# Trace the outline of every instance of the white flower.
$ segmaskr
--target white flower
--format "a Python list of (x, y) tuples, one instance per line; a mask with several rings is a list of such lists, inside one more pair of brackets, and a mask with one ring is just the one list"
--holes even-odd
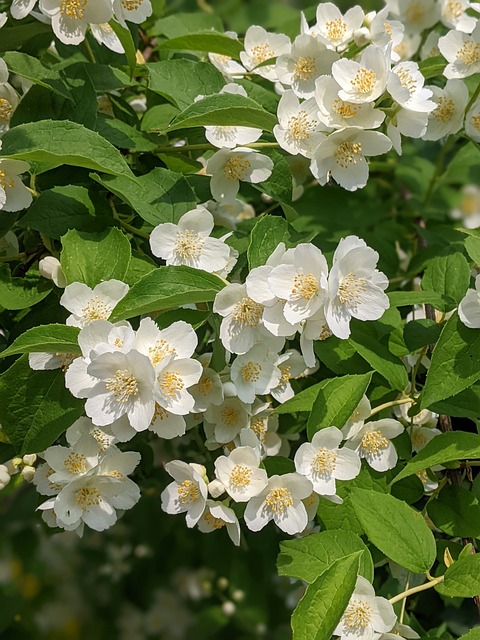
[(317, 6), (316, 16), (317, 22), (311, 31), (318, 36), (320, 41), (324, 43), (328, 48), (335, 49), (343, 49), (353, 37), (353, 32), (361, 27), (364, 19), (364, 12), (360, 6), (356, 6), (350, 9), (343, 16), (338, 8), (331, 2), (322, 2)]
[(333, 258), (333, 263), (328, 280), (328, 300), (326, 305), (325, 316), (329, 327), (336, 336), (343, 339), (349, 338), (350, 332), (350, 321), (352, 317), (362, 320), (375, 320), (380, 318), (389, 306), (389, 301), (384, 291), (388, 285), (388, 278), (376, 269), (379, 256), (377, 252), (367, 246), (365, 242), (356, 236), (349, 236), (340, 241)]
[(170, 356), (163, 360), (155, 369), (156, 382), (154, 388), (154, 396), (157, 403), (166, 410), (177, 415), (186, 415), (192, 411), (195, 403), (194, 399), (187, 389), (198, 383), (203, 371), (202, 365), (197, 361), (190, 358), (176, 358)]
[(312, 492), (312, 486), (309, 480), (296, 473), (289, 473), (281, 476), (275, 475), (269, 478), (267, 486), (258, 496), (253, 498), (248, 503), (244, 515), (245, 522), (248, 528), (253, 531), (259, 531), (273, 519), (276, 525), (283, 531), (291, 535), (302, 532), (308, 524), (308, 516), (305, 506), (302, 501), (310, 496)]
[(126, 22), (127, 21), (137, 24), (143, 23), (146, 19), (152, 15), (152, 9), (151, 0), (113, 0), (113, 9), (115, 17), (122, 26), (127, 27)]
[[(453, 219), (460, 220), (463, 226), (468, 229), (474, 229), (480, 226), (480, 187), (474, 184), (468, 184), (463, 186), (460, 192), (460, 199), (456, 208), (452, 210), (450, 215)], [(479, 119), (479, 127), (480, 125), (480, 117)]]
[(371, 131), (365, 131), (360, 127), (350, 127), (336, 131), (331, 134), (318, 146), (313, 155), (311, 166), (312, 173), (318, 180), (321, 185), (327, 184), (330, 174), (340, 186), (350, 191), (354, 191), (365, 186), (368, 180), (369, 171), (365, 156), (372, 156), (381, 155), (388, 152), (392, 145), (391, 141), (382, 133)]
[(234, 230), (237, 228), (237, 224), (245, 220), (255, 217), (255, 210), (251, 205), (239, 199), (235, 199), (234, 201), (229, 202), (210, 200), (204, 205), (213, 215), (216, 224), (226, 227), (227, 229)]
[(466, 12), (470, 5), (469, 0), (440, 0), (440, 19), (446, 28), (467, 33), (471, 33), (475, 27), (477, 21), (473, 16), (469, 16)]
[(421, 637), (412, 629), (408, 626), (397, 622), (393, 628), (388, 632), (381, 635), (377, 640), (416, 640)]
[(236, 197), (242, 181), (256, 184), (266, 181), (271, 175), (274, 165), (270, 158), (249, 148), (239, 147), (232, 150), (223, 148), (212, 155), (207, 162), (206, 171), (207, 175), (211, 175), (210, 187), (212, 195), (216, 200), (233, 201)]
[[(20, 175), (30, 170), (30, 165), (26, 162), (18, 160), (12, 160), (8, 158), (0, 158), (0, 209), (9, 212), (16, 212), (28, 208), (33, 201), (33, 197), (29, 189), (22, 182)], [(0, 142), (0, 150), (1, 148), (1, 140)]]
[(1, 12), (0, 15), (0, 29), (5, 25), (8, 19), (8, 14), (5, 12)]
[(420, 60), (425, 60), (428, 58), (433, 58), (441, 55), (440, 50), (438, 47), (438, 42), (440, 38), (440, 34), (435, 31), (431, 31), (428, 35), (420, 50)]
[(315, 357), (313, 341), (317, 340), (327, 340), (332, 334), (325, 317), (325, 308), (322, 307), (312, 316), (305, 321), (301, 327), (300, 342), (301, 351), (307, 366), (311, 368), (315, 367), (317, 362)]
[(247, 502), (253, 497), (257, 496), (267, 486), (268, 478), (265, 470), (259, 468), (260, 458), (253, 448), (246, 446), (235, 448), (228, 456), (221, 456), (215, 460), (215, 474), (217, 478), (224, 486), (229, 496), (236, 502)]
[(348, 439), (358, 431), (358, 430), (371, 415), (371, 405), (368, 397), (364, 395), (353, 413), (342, 428), (342, 432), (344, 439)]
[(57, 287), (62, 288), (66, 288), (66, 279), (59, 260), (52, 256), (46, 256), (39, 261), (38, 269), (41, 275), (46, 278), (52, 280)]
[(0, 464), (0, 490), (4, 489), (9, 483), (11, 479), (11, 477), (8, 470), (6, 466), (2, 464), (1, 466)]
[(388, 19), (388, 7), (386, 7), (374, 15), (369, 27), (371, 42), (377, 46), (383, 49), (387, 54), (389, 51), (393, 61), (398, 61), (399, 57), (395, 49), (402, 41), (404, 34), (405, 27), (400, 21)]
[(174, 478), (174, 482), (168, 485), (161, 495), (162, 505), (162, 509), (167, 513), (171, 514), (186, 513), (186, 521), (187, 527), (192, 528), (200, 519), (204, 512), (208, 494), (205, 479), (205, 469), (203, 466), (193, 463), (188, 464), (179, 460), (175, 460), (165, 465), (165, 470)]
[(296, 470), (299, 474), (306, 476), (312, 483), (314, 491), (320, 495), (336, 495), (336, 479), (343, 480), (350, 480), (356, 477), (360, 471), (361, 463), (358, 454), (347, 448), (340, 449), (339, 446), (343, 439), (342, 432), (335, 426), (322, 429), (315, 434), (311, 442), (302, 444), (297, 451), (294, 459)]
[(466, 115), (465, 124), (465, 133), (476, 142), (480, 144), (480, 98), (475, 101), (468, 111)]
[(404, 430), (403, 424), (393, 419), (383, 419), (378, 421), (370, 422), (360, 425), (355, 429), (351, 429), (345, 447), (352, 449), (358, 453), (361, 458), (365, 458), (367, 462), (374, 470), (382, 472), (386, 471), (395, 467), (398, 459), (397, 453), (393, 444), (389, 441), (401, 434)]
[(278, 415), (273, 410), (270, 402), (263, 403), (257, 398), (250, 411), (250, 418), (249, 427), (241, 431), (240, 436), (241, 444), (251, 446), (260, 453), (262, 459), (266, 457), (278, 455), (283, 445), (282, 439), (278, 433), (279, 422)]
[(248, 405), (242, 403), (240, 399), (236, 397), (226, 397), (221, 405), (217, 406), (213, 405), (208, 408), (205, 413), (205, 420), (214, 426), (214, 437), (217, 442), (222, 444), (232, 442), (243, 428), (247, 427), (249, 422)]
[(424, 491), (427, 495), (430, 494), (437, 489), (439, 484), (438, 480), (432, 479), (427, 472), (427, 470), (421, 470), (416, 472), (416, 476), (419, 478), (422, 483)]
[(204, 533), (209, 533), (225, 527), (230, 538), (235, 545), (239, 547), (240, 541), (240, 525), (234, 511), (221, 503), (211, 500), (207, 500), (205, 511), (198, 523), (199, 530)]
[(386, 4), (390, 11), (405, 27), (406, 32), (414, 34), (418, 34), (431, 27), (436, 23), (439, 17), (439, 7), (434, 0), (386, 0)]
[[(408, 137), (417, 139), (422, 137), (425, 133), (427, 129), (428, 119), (428, 112), (414, 111), (405, 109), (400, 107), (393, 117), (388, 121), (387, 128), (387, 133), (391, 141), (396, 152), (400, 155), (402, 154), (402, 144), (401, 135)], [(433, 105), (433, 101), (429, 101)]]
[(421, 451), (433, 438), (441, 434), (441, 432), (439, 429), (426, 427), (421, 425), (414, 425), (408, 430), (409, 432), (412, 444), (412, 451), (417, 452)]
[(310, 158), (314, 150), (326, 136), (321, 132), (325, 127), (320, 123), (318, 115), (318, 105), (313, 97), (301, 103), (292, 90), (288, 90), (282, 96), (279, 103), (277, 112), (279, 123), (273, 130), (274, 135), (281, 148), (293, 155), (301, 154)]
[(112, 51), (121, 54), (126, 52), (120, 40), (108, 22), (103, 24), (94, 24), (90, 25), (91, 31), (92, 34), (99, 44), (102, 44)]
[(68, 369), (75, 360), (76, 358), (76, 354), (62, 353), (33, 352), (28, 354), (29, 365), (32, 370), (51, 370), (60, 369), (64, 372), (68, 371)]
[(26, 17), (32, 11), (35, 6), (37, 0), (13, 0), (11, 4), (10, 11), (13, 18), (20, 20)]
[(164, 359), (172, 356), (176, 359), (190, 358), (193, 354), (198, 342), (198, 338), (192, 326), (184, 321), (178, 321), (171, 324), (170, 326), (160, 330), (157, 324), (150, 318), (143, 318), (136, 333), (134, 344), (135, 349), (149, 357), (154, 367), (156, 367), (162, 363)]
[(274, 352), (270, 352), (266, 346), (262, 344), (256, 344), (246, 354), (237, 356), (231, 367), (231, 378), (235, 386), (238, 397), (245, 403), (252, 403), (255, 399), (255, 395), (261, 395), (269, 393), (271, 389), (277, 386), (281, 378), (280, 370), (276, 367), (275, 363), (279, 355)]
[(85, 38), (86, 30), (89, 24), (101, 24), (108, 23), (113, 15), (113, 8), (111, 0), (40, 0), (40, 8), (42, 12), (51, 18), (53, 31), (59, 40), (64, 44), (79, 45)]
[(280, 34), (269, 33), (259, 26), (253, 25), (246, 30), (244, 41), (244, 45), (245, 51), (240, 53), (240, 59), (246, 69), (255, 73), (273, 82), (277, 81), (274, 61), (272, 59), (272, 64), (262, 66), (257, 69), (256, 67), (266, 61), (284, 54), (289, 53), (291, 45), (290, 40), (286, 35)]
[(224, 391), (222, 382), (218, 373), (208, 366), (204, 366), (202, 374), (197, 384), (190, 388), (190, 392), (196, 402), (193, 409), (194, 413), (200, 413), (206, 411), (210, 405), (218, 406), (224, 401)]
[(412, 406), (411, 401), (398, 406), (394, 407), (394, 412), (396, 416), (401, 422), (407, 426), (411, 425), (426, 427), (430, 429), (436, 426), (438, 418), (438, 414), (427, 409), (423, 409), (418, 413), (411, 417), (407, 414)]
[(112, 279), (101, 283), (95, 286), (93, 290), (84, 283), (76, 282), (66, 286), (65, 290), (60, 300), (60, 304), (73, 314), (67, 318), (66, 324), (72, 326), (83, 327), (96, 320), (108, 320), (116, 304), (127, 294), (129, 289), (128, 285), (118, 280)]
[(458, 312), (460, 319), (465, 326), (472, 329), (476, 329), (480, 328), (480, 275), (478, 275), (475, 280), (475, 289), (469, 289), (459, 305)]
[(449, 79), (454, 78), (464, 78), (480, 72), (480, 21), (477, 21), (476, 26), (471, 35), (458, 31), (451, 31), (439, 39), (438, 46), (442, 54), (449, 63), (444, 70), (445, 77)]
[(68, 428), (65, 435), (68, 443), (74, 449), (77, 445), (82, 448), (90, 447), (95, 444), (99, 453), (104, 453), (110, 446), (116, 442), (116, 437), (108, 430), (112, 428), (102, 429), (93, 424), (92, 420), (86, 417), (81, 417)]
[(299, 377), (305, 370), (307, 365), (302, 355), (295, 350), (289, 349), (279, 356), (275, 363), (280, 371), (281, 376), (279, 384), (274, 388), (270, 392), (277, 402), (282, 403), (291, 398), (295, 395), (290, 380)]
[(389, 61), (382, 49), (370, 44), (363, 52), (358, 62), (344, 58), (334, 63), (332, 67), (332, 75), (341, 88), (338, 95), (344, 101), (361, 104), (374, 101), (383, 93), (386, 88), (389, 70)]
[(435, 103), (430, 100), (432, 93), (431, 89), (423, 87), (425, 80), (419, 69), (418, 64), (414, 62), (409, 61), (405, 62), (401, 62), (393, 68), (388, 77), (387, 90), (395, 101), (404, 109), (417, 112), (423, 112), (430, 113), (435, 107)]
[(372, 640), (382, 634), (392, 630), (396, 622), (397, 618), (392, 605), (385, 598), (375, 596), (375, 591), (372, 585), (362, 576), (358, 576), (355, 588), (348, 605), (339, 623), (332, 634), (338, 636), (343, 640)]
[(214, 227), (214, 220), (212, 214), (200, 204), (196, 209), (188, 212), (181, 217), (177, 224), (169, 223), (160, 224), (153, 229), (150, 238), (150, 245), (153, 254), (165, 260), (167, 265), (185, 265), (210, 272), (222, 270), (227, 264), (230, 254), (229, 247), (219, 239), (209, 237)]
[[(0, 134), (9, 128), (10, 121), (15, 109), (18, 105), (20, 100), (19, 96), (13, 87), (7, 82), (2, 83), (1, 70), (0, 73)], [(5, 64), (2, 59), (1, 63)]]
[[(245, 69), (241, 64), (234, 60), (229, 56), (213, 53), (209, 53), (208, 56), (210, 61), (223, 75), (228, 82), (233, 81), (237, 77), (246, 73)], [(237, 33), (230, 31), (226, 31), (223, 35), (236, 40), (237, 38)]]
[(59, 446), (53, 446), (48, 448), (43, 455), (46, 462), (53, 471), (49, 478), (50, 482), (64, 485), (80, 477), (87, 475), (91, 475), (98, 465), (99, 459), (99, 449), (95, 441), (82, 440), (81, 442), (77, 442), (74, 448)]

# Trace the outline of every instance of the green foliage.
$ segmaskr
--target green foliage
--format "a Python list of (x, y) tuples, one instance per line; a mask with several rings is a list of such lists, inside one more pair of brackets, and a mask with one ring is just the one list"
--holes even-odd
[(5, 357), (13, 355), (34, 352), (63, 353), (80, 354), (80, 349), (78, 345), (78, 339), (79, 328), (57, 324), (34, 327), (27, 331), (14, 341), (12, 345), (0, 353), (0, 357)]

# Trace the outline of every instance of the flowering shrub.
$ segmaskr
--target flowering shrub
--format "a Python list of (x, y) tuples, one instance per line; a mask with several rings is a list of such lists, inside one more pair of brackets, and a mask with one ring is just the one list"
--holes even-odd
[[(247, 24), (224, 9), (228, 30), (203, 0), (197, 13), (178, 12), (190, 3), (147, 0), (0, 0), (0, 454), (0, 483), (6, 511), (22, 513), (10, 536), (34, 523), (35, 538), (81, 549), (122, 529), (138, 559), (168, 555), (173, 565), (194, 543), (207, 550), (203, 565), (218, 578), (216, 596), (209, 576), (195, 600), (218, 597), (200, 612), (178, 604), (179, 584), (170, 590), (153, 573), (136, 589), (145, 595), (114, 614), (119, 636), (106, 636), (100, 624), (89, 627), (76, 607), (72, 625), (55, 626), (35, 600), (24, 629), (17, 601), (6, 585), (2, 596), (14, 602), (0, 622), (15, 635), (35, 627), (35, 637), (208, 638), (288, 638), (289, 613), (294, 640), (429, 638), (477, 640), (480, 603), (480, 512), (477, 468), (480, 460), (480, 233), (480, 4), (466, 0), (388, 0), (377, 11), (358, 6), (343, 10), (328, 1), (300, 12), (290, 9), (284, 25), (267, 11), (268, 25)], [(265, 594), (272, 587), (271, 566), (277, 556), (278, 578), (273, 615), (267, 616)], [(127, 581), (135, 570), (128, 564), (112, 576)], [(98, 600), (105, 608), (108, 595), (99, 588)], [(263, 553), (265, 577), (256, 576)], [(195, 529), (214, 541), (202, 542)], [(233, 567), (217, 564), (228, 556)]]

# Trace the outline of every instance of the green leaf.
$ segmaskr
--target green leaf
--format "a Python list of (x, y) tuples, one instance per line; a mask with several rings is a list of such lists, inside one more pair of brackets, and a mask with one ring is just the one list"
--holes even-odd
[(474, 628), (467, 633), (463, 635), (458, 639), (461, 640), (480, 640), (480, 627), (476, 627), (478, 628)]
[(444, 532), (453, 537), (480, 537), (480, 506), (476, 498), (472, 493), (461, 487), (447, 485), (442, 490), (437, 498), (428, 503), (428, 515), (436, 526)]
[(188, 107), (178, 115), (168, 127), (168, 132), (187, 128), (213, 125), (222, 126), (241, 126), (252, 127), (272, 132), (273, 127), (277, 124), (277, 119), (252, 99), (241, 95), (225, 93), (207, 96)]
[(408, 349), (411, 352), (418, 350), (427, 345), (435, 343), (439, 337), (442, 327), (432, 320), (426, 319), (421, 319), (417, 320), (413, 320), (407, 323), (404, 328), (404, 339)]
[(300, 539), (284, 541), (280, 543), (280, 553), (277, 560), (278, 574), (293, 577), (309, 583), (313, 582), (336, 561), (360, 550), (359, 565), (359, 573), (372, 583), (374, 572), (372, 557), (368, 549), (360, 537), (350, 531), (331, 530), (312, 534)]
[[(43, 66), (41, 62), (37, 59), (24, 53), (12, 51), (8, 51), (2, 56), (10, 72), (16, 74), (57, 94), (62, 96), (68, 100), (72, 100), (70, 93), (58, 72)], [(3, 30), (2, 32), (2, 40), (3, 38)]]
[(52, 31), (51, 29), (51, 25), (43, 24), (36, 20), (32, 21), (34, 22), (16, 24), (14, 27), (2, 27), (2, 36), (0, 40), (0, 52), (8, 51), (19, 48), (33, 39), (42, 34), (45, 38), (45, 47), (50, 40)]
[(432, 411), (453, 417), (464, 417), (469, 418), (475, 421), (480, 420), (480, 383), (477, 382), (470, 387), (459, 393), (445, 400), (435, 403), (431, 407)]
[(83, 414), (84, 402), (73, 397), (65, 387), (63, 372), (59, 369), (47, 371), (32, 371), (28, 363), (28, 355), (23, 355), (0, 378), (0, 421), (4, 431), (20, 455), (37, 453), (47, 448), (77, 419)]
[(213, 301), (216, 295), (225, 285), (224, 281), (215, 275), (185, 266), (165, 266), (159, 268), (143, 277), (116, 306), (112, 315), (112, 321), (131, 318), (140, 315), (193, 303)]
[(436, 558), (436, 550), (435, 539), (423, 516), (405, 503), (390, 495), (363, 489), (353, 489), (350, 493), (350, 498), (357, 517), (371, 542), (390, 559), (415, 573), (424, 573), (431, 568)]
[(476, 264), (480, 264), (480, 237), (468, 236), (465, 241), (465, 247), (470, 257)]
[(122, 26), (116, 20), (112, 20), (108, 23), (120, 41), (124, 49), (130, 73), (131, 80), (135, 74), (136, 64), (136, 47), (133, 40), (132, 35), (129, 29)]
[(235, 38), (231, 38), (222, 33), (212, 31), (194, 33), (190, 33), (173, 38), (161, 43), (158, 47), (159, 50), (166, 49), (201, 51), (219, 54), (225, 56), (238, 59), (240, 52), (244, 50), (243, 45)]
[(12, 355), (34, 352), (63, 353), (81, 354), (78, 342), (78, 337), (79, 329), (75, 327), (58, 324), (52, 324), (50, 325), (38, 326), (28, 330), (20, 336), (6, 349), (0, 353), (0, 359)]
[(371, 380), (372, 372), (362, 375), (348, 375), (328, 380), (324, 386), (320, 389), (309, 417), (307, 430), (310, 441), (316, 432), (325, 427), (334, 426), (341, 429), (352, 415), (366, 392)]
[(406, 465), (398, 475), (394, 478), (393, 483), (394, 483), (419, 471), (430, 468), (436, 465), (467, 459), (475, 460), (480, 458), (480, 435), (459, 431), (454, 432), (447, 432), (435, 437), (410, 461)]
[(467, 328), (460, 320), (457, 313), (454, 313), (447, 322), (433, 351), (431, 362), (427, 375), (426, 382), (421, 399), (421, 408), (426, 408), (436, 402), (443, 400), (459, 393), (480, 379), (480, 369), (478, 365), (480, 358), (480, 331)]
[(184, 213), (196, 207), (196, 197), (191, 187), (183, 175), (163, 168), (156, 168), (147, 174), (137, 177), (136, 182), (120, 177), (92, 175), (93, 179), (120, 198), (135, 210), (141, 217), (152, 225), (156, 225), (166, 222), (176, 223)]
[(460, 558), (449, 567), (444, 575), (444, 582), (437, 585), (436, 590), (443, 595), (451, 597), (462, 597), (466, 598), (480, 595), (480, 554)]
[(250, 269), (252, 269), (265, 264), (270, 256), (281, 242), (287, 244), (290, 237), (289, 226), (286, 220), (278, 216), (267, 215), (259, 219), (254, 226), (250, 236), (250, 241), (247, 254)]
[(202, 30), (210, 32), (211, 30), (218, 31), (222, 31), (222, 22), (219, 16), (214, 13), (199, 12), (189, 13), (179, 12), (157, 20), (151, 29), (149, 29), (149, 35), (157, 36), (162, 35), (168, 38), (173, 38), (185, 35), (191, 33), (196, 33)]
[(440, 295), (432, 291), (395, 291), (387, 294), (391, 305), (395, 307), (409, 306), (425, 304), (429, 304), (438, 309), (443, 309), (446, 300)]
[(125, 149), (137, 152), (153, 152), (158, 145), (151, 141), (138, 130), (122, 121), (104, 114), (98, 114), (95, 130), (103, 137), (116, 147), (121, 149)]
[(79, 124), (68, 121), (57, 121), (45, 120), (17, 126), (6, 132), (3, 136), (2, 156), (6, 156), (27, 161), (35, 161), (48, 164), (53, 168), (64, 164), (91, 169), (109, 174), (124, 176), (135, 179), (124, 159), (118, 150), (96, 132), (90, 130)]
[(266, 194), (272, 198), (282, 203), (290, 203), (292, 199), (292, 173), (288, 162), (283, 154), (275, 150), (267, 149), (261, 149), (262, 154), (270, 157), (274, 164), (272, 174), (266, 181), (252, 185), (256, 190)]
[(304, 390), (298, 393), (294, 397), (275, 408), (276, 413), (283, 414), (295, 413), (305, 411), (311, 411), (319, 392), (331, 379), (328, 379), (311, 386)]
[(67, 284), (74, 282), (83, 282), (92, 288), (101, 282), (106, 280), (115, 279), (123, 281), (128, 269), (131, 257), (131, 249), (129, 241), (123, 233), (117, 228), (112, 228), (107, 231), (96, 233), (88, 233), (71, 230), (62, 237), (61, 265), (67, 280)]
[(428, 291), (433, 291), (451, 300), (451, 302), (445, 304), (444, 310), (449, 311), (456, 307), (464, 296), (468, 288), (470, 280), (470, 267), (464, 255), (458, 252), (436, 256), (429, 261), (422, 280), (422, 286)]
[(291, 622), (293, 633), (293, 640), (330, 640), (332, 633), (340, 620), (347, 606), (356, 584), (360, 553), (359, 551), (337, 561), (322, 574), (309, 586), (293, 613)]
[(52, 282), (44, 278), (37, 272), (29, 271), (24, 278), (16, 277), (12, 277), (8, 266), (0, 266), (0, 307), (10, 310), (17, 310), (29, 308), (44, 299), (51, 291), (53, 287)]
[(269, 477), (276, 475), (282, 475), (295, 472), (295, 466), (293, 460), (290, 458), (283, 456), (276, 455), (268, 457), (263, 461), (263, 465)]
[(446, 65), (445, 59), (441, 55), (437, 55), (439, 56), (430, 57), (420, 62), (419, 65), (420, 70), (425, 79), (429, 79), (438, 76), (442, 76)]
[(199, 95), (205, 95), (217, 94), (224, 85), (225, 81), (221, 73), (211, 64), (184, 59), (174, 59), (146, 64), (150, 75), (149, 88), (159, 94), (182, 110), (193, 104), (195, 99)]

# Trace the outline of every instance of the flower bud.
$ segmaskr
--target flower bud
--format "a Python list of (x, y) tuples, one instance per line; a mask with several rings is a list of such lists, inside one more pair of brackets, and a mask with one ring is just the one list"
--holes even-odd
[(236, 589), (232, 594), (232, 600), (234, 600), (236, 602), (241, 602), (243, 601), (245, 597), (245, 593), (244, 591), (240, 589)]
[(8, 470), (6, 466), (4, 465), (0, 465), (0, 490), (4, 488), (10, 481), (10, 475)]
[(355, 30), (353, 35), (354, 41), (357, 46), (362, 47), (368, 44), (371, 39), (371, 35), (369, 29), (366, 27), (362, 27), (356, 30)]
[(29, 482), (33, 480), (35, 473), (36, 469), (32, 466), (27, 466), (29, 465), (25, 466), (24, 466), (21, 472), (21, 475), (23, 479)]
[(28, 466), (33, 466), (35, 463), (37, 459), (37, 458), (36, 454), (28, 454), (23, 456), (23, 463)]
[(230, 617), (231, 616), (235, 613), (236, 609), (236, 607), (234, 603), (230, 601), (227, 601), (222, 604), (222, 610), (225, 615)]
[(39, 261), (39, 270), (42, 276), (53, 281), (56, 286), (60, 288), (66, 288), (66, 281), (65, 276), (61, 267), (60, 261), (52, 256), (47, 256)]
[(223, 484), (218, 480), (212, 480), (208, 485), (208, 490), (210, 494), (213, 498), (217, 498), (222, 495), (225, 491), (225, 488)]

